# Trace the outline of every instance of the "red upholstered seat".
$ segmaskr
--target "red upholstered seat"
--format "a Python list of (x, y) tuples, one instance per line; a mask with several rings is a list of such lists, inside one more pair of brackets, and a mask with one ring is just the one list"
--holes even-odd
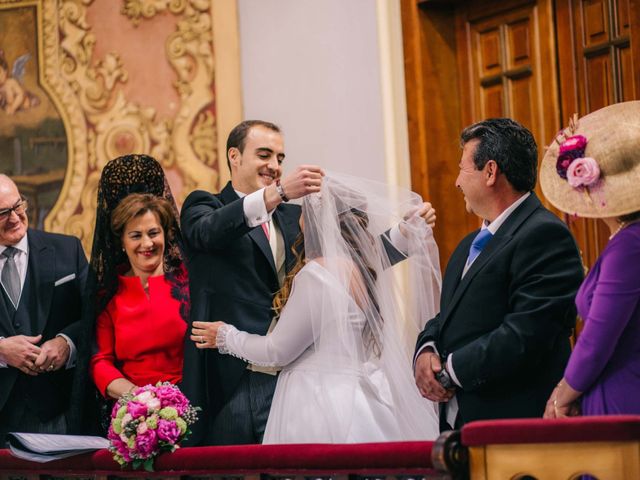
[(542, 419), (515, 419), (480, 421), (472, 422), (464, 426), (462, 430), (462, 444), (468, 447), (496, 444), (523, 444), (546, 443), (585, 442), (603, 442), (640, 440), (640, 416), (634, 415), (613, 416), (575, 417), (571, 418), (550, 420)]

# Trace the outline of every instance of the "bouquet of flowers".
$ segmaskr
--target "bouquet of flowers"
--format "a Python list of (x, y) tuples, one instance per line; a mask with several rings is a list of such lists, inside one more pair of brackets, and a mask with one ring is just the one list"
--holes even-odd
[(193, 407), (178, 387), (168, 382), (159, 382), (155, 386), (149, 385), (137, 388), (121, 397), (114, 405), (107, 437), (110, 441), (109, 449), (113, 454), (114, 460), (124, 467), (130, 465), (135, 469), (143, 467), (148, 471), (153, 471), (153, 463), (156, 456), (163, 452), (172, 452), (179, 448), (179, 443), (190, 433), (189, 426), (197, 420), (198, 407)]

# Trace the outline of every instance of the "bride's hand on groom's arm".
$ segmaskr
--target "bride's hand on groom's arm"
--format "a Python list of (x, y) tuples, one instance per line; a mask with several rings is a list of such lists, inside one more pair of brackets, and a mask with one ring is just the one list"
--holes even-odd
[(216, 341), (219, 328), (226, 323), (219, 321), (213, 322), (193, 321), (190, 339), (195, 342), (197, 348), (217, 348), (217, 343)]
[(437, 402), (446, 402), (451, 399), (455, 391), (454, 389), (445, 389), (436, 379), (435, 374), (441, 371), (442, 367), (439, 356), (431, 350), (427, 348), (417, 357), (415, 365), (415, 376), (416, 384), (421, 395), (429, 400)]

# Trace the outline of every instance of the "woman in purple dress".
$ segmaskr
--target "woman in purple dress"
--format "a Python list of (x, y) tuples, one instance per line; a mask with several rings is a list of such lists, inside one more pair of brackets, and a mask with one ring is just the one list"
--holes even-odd
[(567, 213), (589, 218), (601, 218), (611, 231), (608, 243), (581, 286), (576, 298), (577, 311), (585, 323), (561, 381), (551, 395), (544, 414), (544, 418), (557, 418), (579, 414), (581, 406), (582, 415), (640, 414), (640, 193), (640, 101), (611, 105), (574, 122), (558, 136), (547, 152), (541, 167), (541, 184), (544, 194), (554, 206)]

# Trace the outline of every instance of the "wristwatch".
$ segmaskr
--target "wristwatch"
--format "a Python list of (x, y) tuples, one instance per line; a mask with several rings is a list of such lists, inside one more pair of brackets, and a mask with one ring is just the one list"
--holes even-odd
[(446, 364), (443, 360), (443, 367), (440, 372), (436, 373), (435, 377), (442, 387), (446, 389), (450, 389), (456, 386), (446, 369)]

